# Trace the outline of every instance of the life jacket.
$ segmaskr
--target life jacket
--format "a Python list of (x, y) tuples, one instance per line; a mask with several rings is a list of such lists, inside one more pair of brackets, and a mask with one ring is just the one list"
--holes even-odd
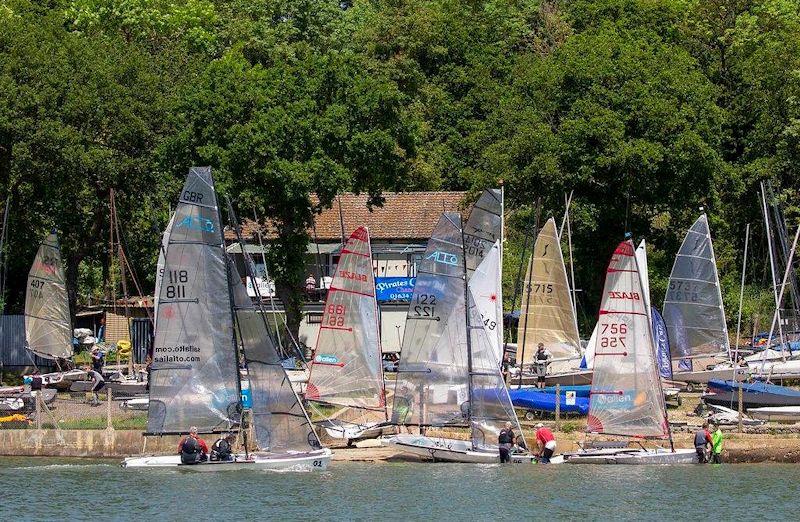
[(184, 464), (194, 464), (200, 461), (201, 449), (199, 442), (193, 437), (186, 437), (181, 447), (181, 462)]
[(513, 430), (508, 430), (504, 428), (500, 432), (498, 438), (498, 444), (513, 444), (514, 440)]
[(695, 447), (703, 447), (705, 446), (707, 442), (706, 435), (706, 431), (704, 430), (700, 430), (695, 433), (694, 442)]
[(226, 460), (230, 457), (232, 452), (230, 443), (225, 439), (221, 438), (214, 443), (212, 447), (210, 456), (210, 460), (214, 461), (221, 460)]

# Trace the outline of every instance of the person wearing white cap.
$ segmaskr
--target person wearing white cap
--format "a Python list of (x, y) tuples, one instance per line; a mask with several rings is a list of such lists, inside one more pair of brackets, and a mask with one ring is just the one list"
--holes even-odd
[(541, 423), (539, 423), (535, 426), (536, 430), (536, 440), (538, 451), (539, 461), (544, 464), (548, 464), (554, 453), (556, 448), (556, 441), (552, 431)]

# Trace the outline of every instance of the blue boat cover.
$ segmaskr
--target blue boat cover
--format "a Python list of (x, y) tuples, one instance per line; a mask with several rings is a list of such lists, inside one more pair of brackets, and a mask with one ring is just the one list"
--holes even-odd
[[(563, 397), (567, 391), (572, 391), (576, 392), (576, 397), (581, 397), (588, 398), (591, 390), (591, 385), (564, 385), (559, 387), (560, 393)], [(538, 390), (533, 389), (536, 391), (552, 394), (556, 393), (556, 386), (551, 386)]]
[[(556, 397), (554, 393), (548, 393), (532, 388), (510, 389), (509, 392), (514, 407), (551, 412), (555, 412)], [(589, 399), (585, 397), (576, 397), (575, 405), (567, 405), (565, 395), (563, 394), (559, 396), (560, 408), (560, 413), (578, 413), (582, 415), (587, 415), (589, 410)]]
[(800, 399), (800, 391), (790, 388), (782, 386), (760, 382), (745, 383), (741, 383), (730, 380), (715, 380), (711, 379), (708, 383), (709, 390), (730, 391), (738, 391), (738, 387), (742, 387), (743, 392), (754, 393), (779, 395), (789, 397), (795, 397)]

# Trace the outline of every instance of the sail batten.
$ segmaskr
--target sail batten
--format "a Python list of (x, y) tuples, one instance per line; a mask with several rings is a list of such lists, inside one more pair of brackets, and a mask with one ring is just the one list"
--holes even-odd
[(380, 340), (378, 334), (377, 307), (370, 239), (368, 229), (362, 226), (352, 233), (343, 250), (327, 296), (313, 359), (306, 394), (307, 400), (345, 407), (368, 410), (378, 410), (385, 407), (385, 400)]
[(27, 348), (33, 353), (41, 357), (51, 359), (69, 358), (73, 355), (71, 321), (65, 275), (61, 259), (57, 234), (54, 232), (49, 234), (41, 244), (28, 274), (25, 304), (25, 328)]
[(153, 346), (147, 431), (152, 434), (185, 433), (193, 425), (202, 433), (218, 432), (229, 429), (240, 421), (240, 398), (237, 354), (234, 339), (233, 319), (223, 235), (211, 171), (207, 166), (190, 170), (179, 200), (168, 235), (156, 311), (157, 323)]
[(540, 232), (536, 240), (533, 253), (529, 260), (523, 291), (523, 298), (517, 337), (523, 366), (534, 364), (538, 344), (542, 343), (555, 359), (571, 359), (580, 357), (580, 341), (575, 314), (572, 305), (568, 280), (555, 221), (551, 216)]
[(729, 344), (727, 328), (714, 252), (706, 215), (702, 214), (687, 232), (675, 259), (665, 297), (662, 316), (667, 329), (673, 359), (684, 359), (704, 355), (715, 354), (727, 351)]

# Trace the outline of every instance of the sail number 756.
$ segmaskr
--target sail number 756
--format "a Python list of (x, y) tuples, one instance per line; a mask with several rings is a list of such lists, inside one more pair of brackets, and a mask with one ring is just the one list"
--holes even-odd
[(626, 348), (626, 335), (628, 331), (628, 326), (624, 323), (607, 323), (602, 325), (602, 330), (600, 334), (600, 347), (605, 348)]

